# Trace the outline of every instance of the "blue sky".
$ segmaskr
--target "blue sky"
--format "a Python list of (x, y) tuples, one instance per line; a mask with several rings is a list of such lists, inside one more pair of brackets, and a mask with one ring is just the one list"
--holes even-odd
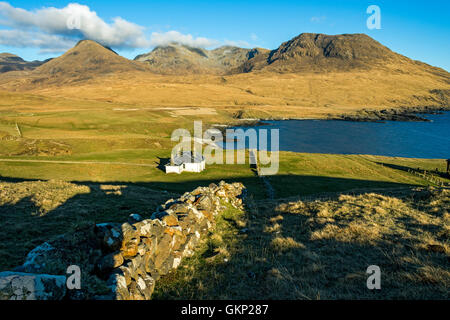
[[(63, 8), (72, 2), (88, 6), (90, 11), (95, 11), (99, 19), (108, 24), (113, 24), (113, 18), (119, 17), (138, 26), (130, 31), (131, 36), (122, 34), (124, 41), (110, 47), (129, 58), (133, 58), (138, 54), (149, 51), (159, 40), (169, 39), (174, 35), (202, 45), (215, 46), (223, 44), (236, 44), (248, 47), (258, 46), (272, 49), (277, 48), (280, 44), (303, 32), (334, 34), (347, 33), (365, 33), (395, 51), (415, 59), (450, 70), (450, 0), (412, 1), (341, 1), (337, 0), (307, 1), (185, 1), (116, 1), (112, 0), (80, 1), (8, 1), (11, 7), (24, 9), (29, 12), (48, 7)], [(5, 23), (10, 17), (2, 17), (0, 6), (0, 52), (11, 52), (19, 55), (28, 60), (43, 59), (58, 55), (58, 50), (42, 44), (48, 36), (65, 38), (65, 42), (61, 40), (61, 48), (70, 44), (70, 39), (84, 36), (63, 31), (35, 21), (26, 26), (20, 21)], [(381, 8), (381, 29), (368, 30), (365, 22), (369, 16), (366, 12), (367, 7), (373, 4)], [(32, 46), (26, 45), (27, 35), (22, 32), (16, 33), (7, 40), (3, 39), (7, 33), (1, 33), (2, 29), (31, 32), (29, 36), (42, 38), (41, 42), (37, 42)], [(139, 34), (142, 26), (142, 41), (134, 41), (129, 38)], [(159, 38), (151, 34), (155, 32), (159, 34)], [(20, 37), (25, 37), (21, 42), (16, 39)], [(60, 38), (52, 38), (57, 43)]]

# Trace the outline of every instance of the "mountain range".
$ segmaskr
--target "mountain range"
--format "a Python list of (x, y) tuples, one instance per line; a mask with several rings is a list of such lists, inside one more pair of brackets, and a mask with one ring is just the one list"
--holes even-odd
[(120, 56), (111, 49), (91, 40), (82, 40), (74, 47), (59, 57), (42, 62), (38, 61), (27, 62), (15, 55), (6, 53), (0, 54), (0, 72), (24, 70), (33, 70), (35, 75), (46, 75), (57, 76), (62, 75), (66, 78), (77, 77), (90, 78), (95, 75), (99, 75), (116, 72), (145, 71), (161, 74), (179, 75), (194, 74), (232, 74), (265, 71), (283, 73), (350, 71), (355, 69), (364, 70), (393, 66), (408, 65), (427, 70), (437, 75), (448, 77), (448, 72), (408, 58), (394, 52), (368, 36), (364, 34), (353, 34), (331, 35), (304, 33), (282, 44), (275, 50), (260, 48), (249, 49), (232, 46), (224, 46), (211, 50), (196, 48), (176, 43), (156, 47), (149, 53), (138, 55), (133, 61)]
[(349, 110), (371, 108), (379, 110), (401, 106), (411, 107), (448, 105), (450, 94), (450, 75), (446, 70), (413, 60), (393, 51), (365, 34), (350, 34), (332, 35), (303, 33), (272, 50), (261, 48), (241, 48), (233, 46), (224, 46), (210, 50), (174, 43), (154, 48), (151, 52), (139, 55), (133, 60), (122, 57), (111, 49), (91, 40), (82, 40), (61, 56), (42, 62), (28, 62), (11, 54), (0, 54), (0, 90), (13, 91), (33, 91), (40, 94), (135, 104), (176, 106), (197, 105), (217, 105), (240, 111), (245, 106), (246, 111), (243, 117), (255, 116), (249, 110), (274, 116), (274, 111), (270, 111), (263, 106), (272, 106), (277, 110), (292, 109), (292, 115), (309, 115), (320, 111), (321, 115), (329, 113), (345, 113)]
[(157, 47), (150, 53), (137, 56), (134, 60), (146, 63), (150, 68), (154, 72), (165, 74), (178, 74), (201, 73), (224, 74), (231, 72), (231, 70), (239, 68), (244, 63), (250, 60), (257, 55), (269, 53), (270, 50), (258, 48), (252, 49), (248, 49), (231, 46), (224, 46), (211, 50), (201, 49), (175, 43), (172, 43), (166, 46)]

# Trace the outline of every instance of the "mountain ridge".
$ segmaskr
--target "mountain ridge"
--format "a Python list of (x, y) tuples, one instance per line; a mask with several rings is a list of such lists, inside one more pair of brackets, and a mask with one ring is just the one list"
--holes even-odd
[[(450, 84), (450, 75), (446, 70), (423, 63), (394, 52), (365, 34), (353, 34), (331, 35), (303, 33), (272, 50), (261, 48), (241, 48), (233, 46), (224, 46), (210, 50), (173, 43), (154, 48), (151, 52), (139, 55), (133, 60), (120, 56), (112, 49), (90, 40), (79, 41), (75, 46), (62, 55), (27, 71), (0, 73), (0, 86), (14, 90), (30, 90), (75, 83), (79, 85), (91, 81), (100, 83), (105, 76), (118, 79), (126, 78), (135, 83), (129, 85), (136, 86), (136, 80), (156, 76), (192, 77), (188, 82), (203, 78), (219, 76), (218, 83), (225, 84), (228, 76), (247, 77), (249, 87), (256, 78), (280, 78), (284, 74), (290, 74), (302, 77), (313, 74), (331, 75), (333, 79), (341, 78), (341, 74), (346, 74), (345, 81), (357, 81), (361, 73), (371, 73), (384, 74), (384, 79), (397, 79), (406, 86), (423, 87), (424, 76), (431, 78), (427, 90), (444, 89)], [(252, 92), (251, 101), (257, 97), (256, 92), (268, 89), (262, 84), (261, 90), (243, 90), (246, 94)], [(402, 95), (391, 92), (389, 96), (391, 101), (401, 101)], [(3, 59), (20, 59), (5, 53)], [(372, 85), (380, 85), (382, 80), (374, 78)], [(280, 87), (280, 91), (287, 90), (286, 94), (291, 94), (287, 88)], [(426, 92), (426, 99), (435, 99)], [(239, 99), (234, 99), (229, 103), (236, 104)], [(116, 76), (123, 73), (130, 73), (126, 76)], [(317, 95), (310, 88), (309, 94)], [(417, 95), (408, 93), (409, 98)], [(333, 92), (336, 87), (328, 87)], [(424, 102), (419, 97), (420, 105)], [(352, 90), (353, 86), (346, 89)], [(297, 99), (294, 95), (291, 99)]]
[(35, 68), (48, 61), (49, 60), (41, 61), (36, 60), (34, 61), (26, 61), (22, 58), (14, 54), (5, 52), (0, 54), (0, 73), (3, 73), (13, 71), (25, 71), (32, 70)]
[(88, 80), (100, 75), (118, 72), (124, 72), (145, 71), (146, 69), (144, 65), (135, 62), (118, 55), (115, 51), (96, 42), (91, 40), (81, 40), (72, 48), (62, 55), (40, 66), (33, 70), (33, 74), (41, 79), (37, 82), (56, 82), (60, 83), (67, 82)]
[(133, 60), (147, 63), (153, 72), (164, 74), (179, 74), (198, 73), (225, 74), (237, 67), (255, 55), (255, 49), (249, 49), (226, 45), (210, 50), (201, 48), (197, 48), (177, 43), (171, 43), (166, 45), (157, 47), (148, 53), (139, 55)]

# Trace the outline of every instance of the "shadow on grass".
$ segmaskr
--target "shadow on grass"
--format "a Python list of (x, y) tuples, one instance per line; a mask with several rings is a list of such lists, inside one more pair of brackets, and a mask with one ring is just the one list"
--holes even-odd
[(442, 178), (450, 179), (450, 174), (444, 171), (440, 171), (437, 167), (435, 170), (427, 170), (415, 167), (416, 168), (405, 166), (381, 162), (375, 162), (375, 163), (397, 170), (403, 171), (405, 172), (414, 171), (422, 173), (425, 171), (430, 172)]
[(169, 164), (170, 162), (170, 158), (165, 158), (157, 157), (159, 161), (160, 162), (155, 162), (156, 165), (157, 163), (157, 169), (158, 169), (163, 172), (165, 173), (165, 165)]

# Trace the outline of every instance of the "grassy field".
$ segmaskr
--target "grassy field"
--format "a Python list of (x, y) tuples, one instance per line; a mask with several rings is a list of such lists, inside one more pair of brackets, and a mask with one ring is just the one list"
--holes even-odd
[[(178, 175), (167, 175), (155, 166), (149, 167), (137, 167), (121, 165), (99, 164), (66, 164), (7, 162), (0, 162), (0, 214), (3, 222), (0, 226), (0, 250), (1, 254), (0, 269), (12, 268), (22, 262), (27, 252), (37, 245), (62, 233), (76, 230), (78, 224), (125, 220), (130, 213), (139, 213), (144, 216), (149, 216), (159, 204), (176, 195), (191, 190), (200, 185), (206, 186), (223, 179), (229, 182), (240, 181), (245, 184), (251, 197), (257, 201), (263, 201), (268, 197), (264, 183), (252, 171), (248, 165), (211, 165), (201, 174), (185, 173)], [(428, 181), (402, 170), (386, 165), (391, 162), (404, 166), (430, 168), (443, 167), (442, 161), (428, 160), (397, 159), (384, 157), (284, 153), (280, 155), (281, 162), (279, 175), (268, 177), (275, 191), (275, 198), (310, 197), (329, 197), (336, 192), (352, 194), (384, 190), (401, 190), (415, 186), (430, 186)]]
[[(168, 100), (161, 95), (154, 97), (142, 89), (163, 86), (152, 77), (134, 94), (125, 95), (126, 82), (112, 86), (109, 99), (92, 84), (30, 93), (0, 92), (0, 253), (0, 270), (10, 269), (22, 263), (27, 253), (36, 246), (65, 232), (74, 232), (86, 224), (125, 220), (129, 214), (136, 212), (148, 218), (159, 204), (184, 192), (222, 180), (242, 182), (250, 192), (246, 212), (229, 211), (220, 219), (216, 232), (209, 237), (198, 254), (160, 284), (155, 294), (155, 298), (305, 298), (445, 298), (448, 286), (448, 193), (434, 189), (429, 197), (415, 199), (413, 188), (427, 188), (437, 184), (409, 171), (415, 169), (445, 171), (445, 161), (437, 159), (411, 159), (361, 155), (335, 155), (280, 152), (280, 169), (277, 175), (267, 177), (275, 197), (270, 202), (267, 186), (248, 165), (208, 165), (206, 170), (198, 174), (188, 173), (167, 175), (160, 169), (174, 144), (170, 139), (171, 132), (178, 128), (192, 129), (194, 120), (204, 120), (204, 129), (214, 123), (234, 123), (233, 113), (242, 109), (243, 100), (186, 104), (181, 104), (180, 89), (182, 78), (174, 78), (162, 87)], [(288, 105), (259, 107), (254, 100), (248, 100), (246, 117), (271, 116), (282, 109), (295, 116), (324, 116), (326, 111), (342, 109), (320, 107), (311, 113), (312, 102), (303, 108)], [(378, 295), (364, 289), (364, 265), (369, 262), (378, 263), (387, 271), (386, 284), (391, 288)], [(251, 94), (240, 88), (244, 80), (237, 77), (226, 80), (228, 88), (246, 100)], [(191, 78), (190, 88), (216, 92), (217, 98), (222, 94), (214, 82), (203, 87)], [(273, 92), (264, 97), (259, 92), (258, 103), (275, 103), (284, 92)], [(285, 75), (282, 80), (295, 83), (301, 80)], [(447, 184), (450, 180), (443, 176), (436, 179)], [(439, 252), (429, 252), (428, 247), (441, 248)]]

